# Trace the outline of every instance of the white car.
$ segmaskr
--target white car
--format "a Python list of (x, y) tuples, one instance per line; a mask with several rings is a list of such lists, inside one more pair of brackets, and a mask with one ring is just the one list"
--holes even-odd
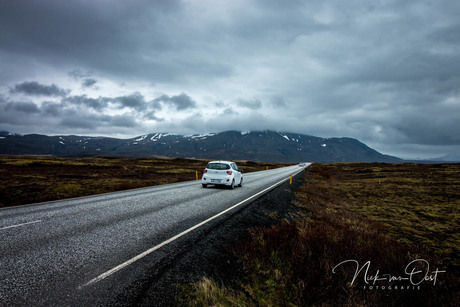
[(202, 178), (202, 185), (205, 189), (209, 184), (216, 185), (222, 185), (227, 186), (232, 189), (237, 185), (241, 187), (243, 184), (243, 179), (242, 170), (237, 167), (236, 163), (228, 161), (213, 161), (208, 163), (208, 164), (204, 171)]

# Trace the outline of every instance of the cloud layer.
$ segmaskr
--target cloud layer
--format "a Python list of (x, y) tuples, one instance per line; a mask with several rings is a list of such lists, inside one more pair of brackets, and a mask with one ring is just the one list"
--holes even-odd
[(152, 132), (200, 133), (232, 129), (243, 130), (273, 129), (323, 136), (347, 136), (357, 138), (382, 152), (408, 158), (436, 156), (460, 151), (459, 91), (460, 85), (460, 2), (446, 0), (434, 1), (288, 1), (145, 1), (63, 1), (42, 0), (38, 1), (1, 1), (0, 8), (0, 59), (4, 67), (0, 72), (0, 129), (21, 133), (84, 134), (129, 137)]
[(14, 88), (10, 89), (10, 93), (14, 94), (15, 93), (22, 93), (27, 95), (38, 96), (65, 96), (71, 91), (65, 90), (60, 88), (54, 84), (50, 85), (43, 85), (35, 81), (30, 82), (25, 82), (15, 85)]

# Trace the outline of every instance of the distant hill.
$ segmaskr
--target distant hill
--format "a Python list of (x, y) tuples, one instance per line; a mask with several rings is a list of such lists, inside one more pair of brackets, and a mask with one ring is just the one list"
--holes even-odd
[(446, 155), (445, 155), (441, 157), (435, 158), (430, 159), (433, 161), (440, 162), (460, 162), (460, 154), (456, 153), (451, 153)]
[(0, 155), (43, 155), (83, 157), (96, 156), (142, 157), (158, 156), (212, 159), (245, 160), (275, 162), (351, 162), (359, 161), (364, 162), (385, 162), (392, 163), (404, 161), (398, 158), (382, 154), (353, 138), (323, 138), (299, 134), (270, 131), (240, 132), (235, 131), (225, 131), (227, 132), (197, 135), (182, 135), (166, 133), (157, 133), (144, 135), (130, 139), (120, 139), (104, 137), (68, 136), (51, 136), (32, 134), (22, 136), (4, 132), (0, 138)]

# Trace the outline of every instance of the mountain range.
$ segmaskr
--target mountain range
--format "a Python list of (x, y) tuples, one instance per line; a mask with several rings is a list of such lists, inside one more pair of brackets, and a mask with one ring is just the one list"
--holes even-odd
[(132, 139), (121, 139), (105, 137), (94, 137), (70, 135), (66, 136), (49, 136), (36, 134), (20, 135), (3, 131), (0, 135), (0, 155), (49, 155), (63, 157), (83, 157), (106, 156), (129, 157), (151, 157), (156, 156), (207, 159), (244, 160), (274, 162), (353, 162), (357, 161), (366, 162), (381, 162), (394, 163), (404, 161), (398, 158), (382, 154), (353, 138), (324, 138), (300, 134), (271, 131), (254, 131), (250, 132), (228, 131), (219, 133), (186, 135), (182, 135), (167, 133), (156, 133), (143, 135)]

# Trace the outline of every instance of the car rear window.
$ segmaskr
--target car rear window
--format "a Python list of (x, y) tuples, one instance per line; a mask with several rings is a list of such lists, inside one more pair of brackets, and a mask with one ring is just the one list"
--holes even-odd
[(230, 169), (230, 166), (228, 164), (220, 163), (209, 163), (207, 166), (208, 169), (221, 170), (225, 170)]

